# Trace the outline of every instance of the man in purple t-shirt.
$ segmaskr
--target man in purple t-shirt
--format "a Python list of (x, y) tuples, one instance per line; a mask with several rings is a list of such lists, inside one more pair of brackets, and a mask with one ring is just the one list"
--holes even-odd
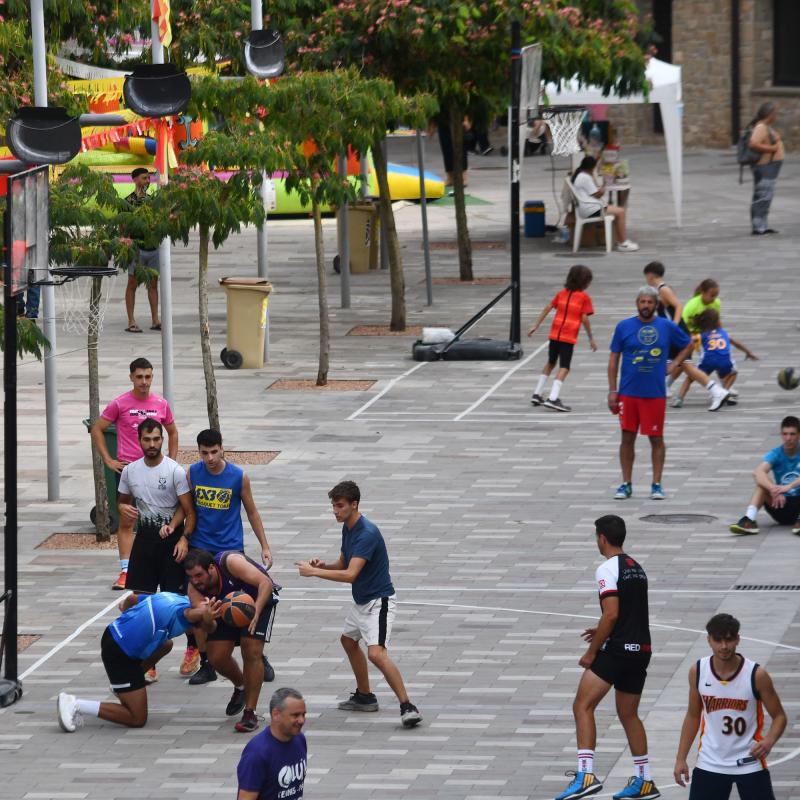
[(237, 800), (301, 800), (307, 767), (307, 746), (305, 736), (301, 733), (306, 717), (306, 707), (303, 697), (297, 690), (290, 688), (280, 688), (272, 696), (270, 702), (270, 727), (251, 739), (243, 751), (237, 768), (238, 786)]
[[(106, 466), (117, 474), (117, 486), (123, 469), (126, 465), (143, 457), (143, 453), (139, 443), (138, 425), (148, 418), (153, 418), (162, 424), (168, 435), (168, 456), (174, 460), (178, 451), (178, 432), (170, 406), (164, 398), (150, 391), (153, 377), (153, 366), (146, 358), (137, 358), (130, 363), (130, 379), (134, 389), (110, 401), (91, 429), (92, 441)], [(112, 589), (125, 590), (129, 558), (133, 542), (133, 526), (127, 521), (120, 518), (117, 534), (118, 547), (121, 571), (117, 581), (112, 585)], [(116, 425), (117, 443), (117, 458), (112, 457), (106, 445), (104, 433), (112, 424)]]

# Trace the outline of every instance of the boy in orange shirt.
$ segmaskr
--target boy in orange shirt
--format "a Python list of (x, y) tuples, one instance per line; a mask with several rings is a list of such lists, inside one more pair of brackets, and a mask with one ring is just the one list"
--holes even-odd
[[(575, 265), (570, 268), (563, 288), (542, 311), (536, 321), (528, 331), (528, 337), (533, 335), (553, 308), (556, 312), (549, 335), (549, 347), (548, 358), (531, 399), (531, 403), (535, 406), (542, 405), (561, 412), (569, 412), (571, 408), (563, 403), (558, 397), (564, 381), (569, 372), (574, 348), (582, 324), (585, 328), (592, 351), (597, 350), (588, 317), (594, 313), (591, 297), (586, 292), (592, 281), (593, 275), (588, 267), (581, 265)], [(547, 400), (543, 399), (543, 392), (546, 382), (556, 365), (557, 360), (560, 366)]]

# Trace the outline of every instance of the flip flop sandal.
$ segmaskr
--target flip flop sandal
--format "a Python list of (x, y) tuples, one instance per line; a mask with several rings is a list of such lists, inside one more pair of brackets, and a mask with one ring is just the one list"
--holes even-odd
[(150, 330), (157, 331), (163, 330), (161, 324), (157, 324), (150, 327)]
[(141, 333), (143, 332), (141, 328), (137, 325), (133, 325), (126, 328), (125, 327), (125, 332), (134, 333)]

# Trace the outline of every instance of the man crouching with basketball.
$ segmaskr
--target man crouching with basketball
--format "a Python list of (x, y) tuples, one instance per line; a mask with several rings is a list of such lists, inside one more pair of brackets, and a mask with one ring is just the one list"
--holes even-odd
[[(188, 595), (193, 607), (199, 608), (210, 597), (224, 598), (232, 591), (243, 591), (254, 599), (254, 613), (249, 618), (242, 618), (242, 627), (236, 627), (219, 618), (215, 631), (208, 636), (207, 647), (208, 660), (216, 670), (231, 681), (235, 689), (226, 708), (227, 716), (236, 716), (243, 710), (242, 719), (234, 725), (238, 732), (253, 732), (260, 726), (255, 713), (262, 683), (267, 679), (264, 646), (270, 639), (279, 588), (271, 580), (265, 567), (237, 551), (225, 551), (214, 556), (206, 550), (191, 550), (182, 563), (189, 579)], [(243, 671), (231, 655), (236, 645), (241, 647)]]
[(163, 592), (150, 595), (130, 595), (125, 601), (126, 611), (106, 628), (101, 641), (101, 655), (112, 689), (119, 699), (119, 704), (81, 699), (61, 691), (57, 700), (58, 723), (65, 732), (74, 732), (82, 723), (83, 715), (95, 716), (118, 724), (136, 728), (144, 726), (148, 715), (145, 673), (172, 650), (172, 639), (184, 633), (193, 625), (198, 625), (209, 634), (214, 631), (222, 609), (222, 602), (205, 598), (193, 607), (188, 597), (170, 592)]

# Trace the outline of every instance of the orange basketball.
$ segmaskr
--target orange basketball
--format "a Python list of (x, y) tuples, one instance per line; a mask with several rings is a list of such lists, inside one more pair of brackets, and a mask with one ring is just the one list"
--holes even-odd
[(255, 616), (255, 605), (253, 600), (250, 595), (243, 591), (232, 591), (223, 599), (222, 614), (222, 620), (229, 626), (240, 628), (248, 626)]

